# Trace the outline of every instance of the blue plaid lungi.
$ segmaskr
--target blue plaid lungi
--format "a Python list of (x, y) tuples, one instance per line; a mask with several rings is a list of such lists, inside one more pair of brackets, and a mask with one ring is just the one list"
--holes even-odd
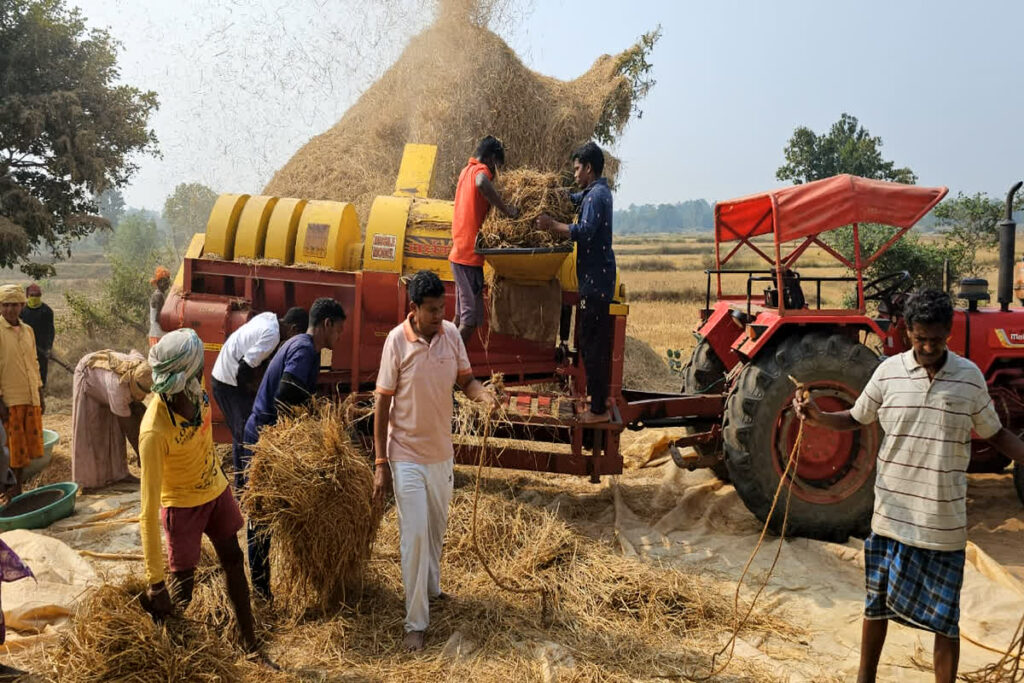
[(959, 603), (965, 563), (965, 551), (943, 551), (924, 549), (908, 545), (872, 532), (865, 541), (866, 601), (864, 619), (890, 619), (905, 625), (930, 631), (952, 638), (959, 637)]

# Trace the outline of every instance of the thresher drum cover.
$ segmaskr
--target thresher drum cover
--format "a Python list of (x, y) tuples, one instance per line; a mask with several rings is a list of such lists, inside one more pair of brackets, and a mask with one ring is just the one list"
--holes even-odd
[(235, 236), (232, 259), (244, 258), (249, 259), (258, 259), (263, 258), (267, 231), (270, 219), (279, 198), (263, 195), (250, 197), (242, 209)]
[(347, 202), (323, 201), (309, 201), (306, 206), (301, 218), (295, 244), (295, 263), (314, 265), (335, 270), (351, 270), (357, 265), (351, 263), (349, 246), (360, 242), (360, 233), (357, 216), (354, 207)]
[(217, 199), (208, 219), (206, 230), (206, 238), (204, 251), (207, 256), (229, 260), (233, 258), (233, 253), (236, 231), (243, 208), (250, 196), (246, 194), (222, 194)]
[(307, 204), (307, 200), (294, 198), (281, 198), (276, 203), (269, 219), (264, 247), (263, 257), (267, 259), (273, 259), (284, 265), (293, 265), (294, 259), (296, 237), (300, 220)]

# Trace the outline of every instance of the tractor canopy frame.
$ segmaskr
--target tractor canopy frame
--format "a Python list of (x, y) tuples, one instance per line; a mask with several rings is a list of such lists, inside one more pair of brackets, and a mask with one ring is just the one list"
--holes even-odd
[[(742, 268), (734, 272), (748, 272), (747, 299), (749, 305), (751, 280), (773, 280), (777, 288), (779, 314), (786, 314), (782, 295), (785, 275), (809, 246), (816, 245), (854, 272), (858, 295), (858, 313), (865, 313), (863, 270), (872, 264), (949, 193), (947, 187), (926, 187), (875, 180), (844, 174), (833, 177), (716, 203), (714, 211), (715, 255), (718, 299), (723, 300), (722, 278), (723, 268), (745, 244), (769, 265), (770, 270), (758, 271)], [(861, 223), (883, 224), (897, 228), (895, 234), (870, 255), (861, 255), (859, 228)], [(847, 258), (819, 238), (824, 233), (847, 225), (852, 226), (854, 245), (853, 261)], [(773, 239), (774, 258), (753, 243), (752, 238), (771, 234)], [(753, 277), (755, 272), (765, 273), (770, 277)], [(723, 256), (723, 247), (736, 242)]]

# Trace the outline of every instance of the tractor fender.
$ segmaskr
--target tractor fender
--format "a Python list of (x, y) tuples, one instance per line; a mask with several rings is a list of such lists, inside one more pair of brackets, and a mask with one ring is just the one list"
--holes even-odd
[(805, 311), (782, 315), (775, 311), (761, 311), (754, 320), (746, 326), (745, 334), (735, 339), (730, 349), (736, 357), (747, 360), (757, 356), (783, 328), (802, 327), (807, 332), (828, 328), (841, 330), (848, 329), (851, 333), (865, 331), (873, 333), (885, 340), (886, 334), (883, 324), (887, 327), (888, 320), (877, 320), (862, 314), (839, 315), (831, 314), (816, 314), (811, 311)]
[(715, 355), (723, 364), (727, 373), (739, 363), (740, 359), (733, 350), (735, 342), (743, 338), (745, 331), (744, 325), (734, 314), (735, 308), (727, 301), (719, 301), (714, 306), (709, 316), (696, 332), (698, 343), (706, 341)]

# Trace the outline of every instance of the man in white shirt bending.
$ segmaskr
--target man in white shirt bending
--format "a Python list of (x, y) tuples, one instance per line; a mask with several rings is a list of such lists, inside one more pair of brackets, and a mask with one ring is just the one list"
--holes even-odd
[(214, 397), (231, 432), (233, 458), (236, 474), (236, 487), (241, 486), (238, 477), (243, 468), (241, 460), (244, 438), (244, 426), (251, 412), (256, 393), (267, 361), (271, 358), (279, 345), (296, 334), (307, 331), (308, 323), (308, 313), (300, 307), (293, 307), (279, 320), (274, 312), (266, 312), (255, 316), (231, 334), (220, 350), (212, 372), (212, 388)]

